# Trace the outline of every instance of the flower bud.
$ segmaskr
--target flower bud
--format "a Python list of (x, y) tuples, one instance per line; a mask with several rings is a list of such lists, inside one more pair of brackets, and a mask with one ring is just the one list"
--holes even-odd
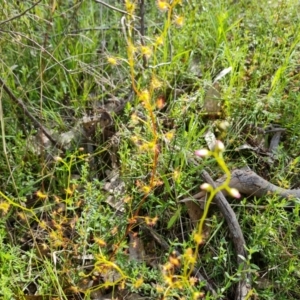
[(219, 124), (219, 128), (224, 131), (226, 131), (230, 125), (228, 121), (223, 121)]
[(223, 143), (219, 140), (217, 140), (215, 146), (215, 151), (219, 152), (223, 152), (225, 149), (225, 147)]
[(241, 195), (238, 190), (234, 188), (230, 188), (228, 191), (230, 195), (231, 196), (238, 199), (242, 196)]
[(206, 157), (210, 155), (210, 151), (206, 149), (200, 149), (195, 151), (195, 155), (201, 157)]
[(200, 187), (202, 190), (207, 191), (211, 191), (212, 190), (212, 186), (211, 185), (207, 183), (203, 183)]

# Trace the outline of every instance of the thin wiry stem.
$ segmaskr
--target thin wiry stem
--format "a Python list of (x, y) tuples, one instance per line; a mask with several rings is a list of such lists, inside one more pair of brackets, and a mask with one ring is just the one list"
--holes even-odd
[(12, 17), (8, 19), (1, 22), (0, 21), (0, 26), (11, 21), (20, 17), (24, 15), (33, 8), (41, 2), (43, 0), (39, 0), (30, 7), (19, 14)]

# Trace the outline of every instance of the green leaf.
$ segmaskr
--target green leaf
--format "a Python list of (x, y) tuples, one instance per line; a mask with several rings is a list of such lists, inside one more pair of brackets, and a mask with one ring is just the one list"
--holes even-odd
[(167, 228), (168, 229), (170, 229), (172, 227), (179, 217), (181, 212), (181, 208), (180, 206), (171, 218), (168, 223)]

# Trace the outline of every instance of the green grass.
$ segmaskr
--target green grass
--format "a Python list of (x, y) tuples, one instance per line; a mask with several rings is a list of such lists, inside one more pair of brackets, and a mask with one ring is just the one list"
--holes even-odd
[[(105, 293), (121, 293), (122, 289), (155, 299), (199, 299), (202, 295), (206, 299), (232, 298), (240, 272), (227, 226), (218, 210), (212, 205), (206, 220), (209, 234), (206, 243), (200, 246), (198, 259), (193, 263), (188, 251), (198, 249), (193, 237), (193, 226), (182, 199), (197, 193), (202, 182), (201, 171), (205, 168), (215, 180), (224, 174), (214, 158), (207, 158), (197, 166), (191, 163), (195, 149), (207, 148), (204, 133), (211, 127), (225, 145), (224, 162), (230, 170), (247, 165), (253, 170), (277, 185), (288, 188), (299, 188), (299, 140), (300, 122), (299, 103), (300, 25), (299, 3), (293, 0), (275, 1), (259, 4), (253, 0), (231, 1), (173, 1), (169, 13), (160, 11), (154, 1), (145, 4), (146, 38), (140, 38), (139, 8), (135, 12), (135, 19), (126, 14), (127, 27), (120, 22), (123, 14), (93, 1), (43, 1), (21, 16), (0, 25), (0, 76), (16, 97), (22, 99), (29, 111), (55, 136), (73, 129), (85, 114), (99, 114), (99, 105), (107, 109), (109, 103), (119, 103), (131, 97), (121, 114), (112, 113), (116, 140), (105, 139), (103, 130), (97, 126), (95, 137), (82, 136), (64, 153), (52, 145), (38, 154), (29, 142), (40, 132), (0, 87), (1, 110), (0, 115), (1, 134), (0, 163), (0, 208), (2, 215), (0, 226), (0, 296), (4, 299), (24, 299), (29, 285), (36, 284), (35, 293), (52, 299), (70, 299), (76, 292), (78, 299), (92, 299), (98, 289)], [(287, 200), (271, 195), (260, 198), (250, 197), (230, 201), (243, 231), (249, 255), (247, 263), (252, 276), (252, 292), (258, 299), (298, 299), (300, 274), (299, 203), (286, 210)], [(249, 125), (263, 128), (274, 123), (285, 129), (274, 163), (270, 165), (260, 153), (235, 150), (257, 136), (246, 131)], [(226, 120), (230, 125), (226, 132), (220, 132), (203, 109), (206, 94), (217, 74), (229, 66), (233, 70), (219, 81), (222, 109), (218, 121)], [(188, 270), (193, 264), (213, 283), (217, 296), (196, 294), (204, 292), (203, 283), (189, 281)], [(33, 4), (29, 1), (8, 1), (3, 4), (0, 19), (5, 20), (22, 12)], [(133, 248), (127, 234), (138, 232), (146, 250), (146, 258), (134, 261)], [(114, 168), (110, 160), (117, 155), (117, 168), (123, 187), (109, 192), (107, 173)], [(142, 226), (149, 224), (169, 244), (166, 251)], [(181, 264), (175, 271), (165, 272), (167, 267), (175, 250), (182, 253)], [(108, 200), (109, 194), (115, 196), (115, 202), (124, 209), (120, 213)], [(175, 23), (182, 15), (184, 19), (182, 28)], [(126, 6), (114, 2), (115, 7), (124, 11)], [(95, 257), (92, 261), (81, 259), (91, 254)], [(140, 243), (140, 238), (133, 238), (133, 242)]]

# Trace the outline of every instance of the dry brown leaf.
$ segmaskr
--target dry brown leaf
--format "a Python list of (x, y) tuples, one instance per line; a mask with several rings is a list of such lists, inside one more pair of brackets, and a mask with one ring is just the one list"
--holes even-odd
[(186, 205), (189, 216), (193, 224), (196, 226), (196, 225), (199, 221), (201, 218), (203, 214), (203, 211), (200, 206), (196, 202), (192, 201), (188, 201), (184, 203)]

